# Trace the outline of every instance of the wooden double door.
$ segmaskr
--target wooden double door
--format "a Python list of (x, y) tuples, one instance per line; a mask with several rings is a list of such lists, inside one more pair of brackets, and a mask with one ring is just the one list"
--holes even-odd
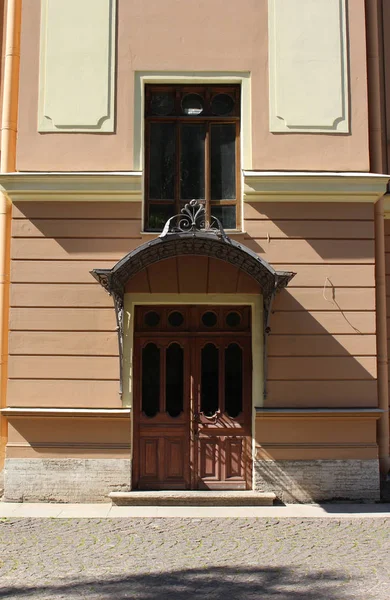
[(143, 307), (137, 309), (135, 319), (133, 418), (133, 489), (250, 489), (252, 485), (251, 389), (252, 385), (250, 307), (161, 306)]

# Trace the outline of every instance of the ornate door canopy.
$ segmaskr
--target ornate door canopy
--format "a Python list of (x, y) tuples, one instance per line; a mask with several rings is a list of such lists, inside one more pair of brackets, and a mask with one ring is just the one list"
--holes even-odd
[(128, 254), (111, 269), (94, 269), (91, 273), (96, 280), (118, 301), (123, 298), (126, 283), (137, 273), (153, 263), (176, 256), (185, 255), (206, 256), (215, 258), (231, 264), (249, 275), (258, 282), (262, 292), (265, 307), (267, 307), (271, 298), (275, 292), (287, 286), (295, 273), (284, 271), (275, 271), (269, 263), (245, 246), (236, 242), (228, 237), (217, 218), (211, 216), (211, 222), (207, 224), (204, 205), (193, 199), (189, 204), (185, 205), (180, 214), (173, 217), (168, 220), (160, 236), (140, 246)]
[(266, 368), (266, 341), (269, 330), (269, 316), (273, 298), (278, 291), (287, 286), (296, 273), (285, 271), (275, 271), (271, 265), (247, 247), (229, 238), (218, 219), (211, 215), (211, 221), (207, 223), (204, 205), (193, 199), (182, 209), (181, 213), (170, 218), (166, 223), (163, 231), (160, 236), (138, 247), (123, 258), (111, 269), (95, 269), (90, 273), (105, 289), (113, 297), (118, 327), (118, 336), (120, 360), (120, 382), (122, 386), (123, 328), (123, 303), (126, 283), (133, 277), (151, 264), (177, 256), (189, 255), (211, 257), (229, 263), (253, 278), (259, 285), (263, 297), (264, 313), (263, 331), (264, 339), (264, 364)]

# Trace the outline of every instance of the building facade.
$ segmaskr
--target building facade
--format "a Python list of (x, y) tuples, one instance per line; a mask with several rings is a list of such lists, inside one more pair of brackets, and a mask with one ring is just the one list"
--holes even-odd
[(5, 501), (108, 501), (109, 492), (138, 489), (251, 490), (274, 492), (282, 501), (303, 502), (338, 499), (377, 501), (385, 493), (389, 466), (389, 440), (386, 279), (390, 276), (390, 201), (386, 195), (389, 178), (390, 44), (384, 33), (390, 22), (390, 8), (379, 0), (244, 0), (239, 4), (214, 0), (192, 2), (125, 0), (7, 0), (3, 5), (1, 184), (2, 303), (1, 462)]

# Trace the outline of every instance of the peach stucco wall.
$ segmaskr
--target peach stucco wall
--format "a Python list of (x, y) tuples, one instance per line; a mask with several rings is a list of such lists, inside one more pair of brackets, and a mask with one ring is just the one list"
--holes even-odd
[(24, 0), (22, 29), (19, 131), (17, 157), (17, 170), (76, 170), (133, 170), (134, 100), (134, 71), (246, 71), (251, 73), (252, 105), (252, 169), (266, 169), (364, 171), (369, 169), (366, 82), (364, 0), (356, 0), (348, 3), (349, 75), (351, 91), (351, 134), (273, 134), (269, 133), (268, 77), (267, 0), (242, 0), (239, 4), (222, 0), (199, 0), (189, 3), (176, 0), (167, 0), (161, 3), (142, 0), (118, 0), (118, 40), (116, 106), (116, 133), (110, 134), (37, 133), (40, 13), (38, 0)]
[[(8, 406), (16, 407), (120, 408), (116, 326), (112, 300), (89, 274), (90, 269), (109, 267), (149, 237), (140, 235), (141, 203), (43, 202), (17, 202), (13, 207)], [(245, 203), (246, 233), (234, 236), (280, 270), (291, 270), (297, 273), (287, 289), (277, 297), (270, 323), (267, 407), (304, 408), (352, 408), (377, 407), (373, 204)], [(78, 421), (59, 416), (47, 425), (45, 417), (12, 419), (7, 456), (26, 457), (67, 455), (71, 450), (73, 456), (122, 456), (129, 441), (130, 423), (128, 418), (109, 421), (93, 419)], [(376, 453), (375, 428), (371, 420), (357, 424), (352, 417), (345, 416), (335, 431), (335, 418), (331, 413), (315, 425), (293, 421), (273, 422), (268, 426), (258, 420), (258, 442), (266, 439), (269, 453), (278, 458), (291, 458), (291, 446), (298, 442), (293, 458), (372, 458)], [(95, 436), (98, 446), (93, 450), (90, 436)], [(315, 431), (321, 432), (314, 444)]]

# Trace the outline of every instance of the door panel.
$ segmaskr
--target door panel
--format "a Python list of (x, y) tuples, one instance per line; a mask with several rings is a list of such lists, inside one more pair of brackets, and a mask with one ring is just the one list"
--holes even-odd
[(159, 439), (157, 438), (149, 438), (145, 437), (140, 439), (141, 455), (140, 459), (141, 467), (141, 477), (145, 479), (151, 478), (152, 479), (156, 479), (158, 476), (159, 467), (158, 469), (158, 459), (159, 451), (158, 453)]
[(238, 336), (233, 338), (218, 335), (197, 340), (196, 350), (197, 357), (195, 375), (196, 384), (194, 421), (197, 464), (197, 487), (209, 489), (251, 489), (251, 445), (247, 442), (251, 435), (251, 355), (250, 338)]
[(170, 337), (153, 338), (139, 335), (135, 341), (134, 380), (134, 433), (133, 456), (133, 489), (188, 489), (190, 485), (190, 466), (189, 461), (190, 427), (189, 400), (190, 389), (189, 364), (189, 344), (187, 339), (174, 340)]
[(226, 469), (225, 476), (226, 480), (237, 479), (244, 479), (244, 472), (245, 438), (227, 438), (225, 440), (226, 464)]

